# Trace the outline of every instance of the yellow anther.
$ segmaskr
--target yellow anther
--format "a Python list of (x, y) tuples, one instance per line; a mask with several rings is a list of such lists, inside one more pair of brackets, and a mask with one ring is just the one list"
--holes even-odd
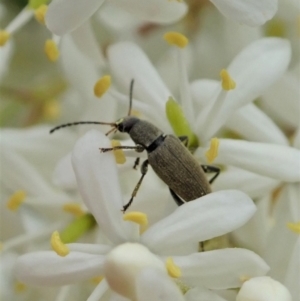
[(141, 117), (141, 115), (142, 115), (140, 111), (133, 109), (131, 109), (130, 114), (130, 116)]
[(166, 268), (170, 277), (174, 278), (178, 278), (181, 277), (181, 272), (180, 268), (176, 265), (171, 257), (168, 257), (166, 261)]
[(58, 232), (59, 231), (54, 231), (51, 237), (51, 244), (52, 248), (58, 255), (63, 257), (69, 254), (69, 250), (68, 246), (63, 243)]
[(95, 276), (97, 277), (93, 277), (91, 280), (91, 282), (95, 284), (99, 284), (104, 278), (103, 276)]
[[(117, 149), (113, 151), (115, 158), (117, 164), (124, 164), (126, 162), (126, 158), (124, 153), (122, 149)], [(121, 146), (121, 143), (117, 140), (113, 140), (111, 141), (112, 147)]]
[(94, 86), (94, 94), (99, 98), (103, 96), (109, 88), (111, 84), (111, 77), (109, 75), (105, 75), (107, 76), (104, 76), (97, 81)]
[(294, 232), (298, 234), (300, 234), (300, 222), (296, 223), (289, 222), (291, 223), (287, 223), (287, 227)]
[(0, 30), (0, 46), (4, 46), (9, 39), (10, 37), (10, 33), (4, 30)]
[(210, 142), (210, 147), (208, 151), (206, 151), (205, 155), (209, 163), (212, 163), (218, 155), (219, 146), (219, 142), (220, 143), (218, 138), (212, 138)]
[(21, 293), (24, 292), (27, 288), (25, 284), (20, 282), (16, 282), (14, 286), (15, 290), (17, 293)]
[(57, 118), (59, 117), (61, 112), (61, 108), (60, 104), (57, 100), (53, 99), (54, 100), (47, 101), (44, 106), (43, 109), (43, 114), (44, 118), (48, 120), (52, 120)]
[(123, 220), (126, 221), (131, 221), (136, 223), (140, 225), (141, 226), (147, 226), (148, 224), (148, 220), (147, 215), (141, 212), (128, 212), (123, 215)]
[(164, 39), (171, 45), (174, 45), (180, 48), (185, 48), (188, 43), (189, 42), (187, 37), (180, 33), (176, 32), (169, 32), (164, 35)]
[(45, 25), (45, 17), (48, 7), (48, 6), (44, 4), (44, 5), (39, 6), (34, 12), (35, 17), (38, 22), (43, 25)]
[(24, 201), (26, 197), (26, 195), (25, 191), (21, 190), (17, 191), (10, 197), (10, 198), (7, 203), (7, 207), (9, 210), (16, 211), (19, 207)]
[(222, 81), (222, 88), (227, 91), (235, 89), (236, 85), (235, 81), (231, 78), (228, 72), (224, 69), (222, 69), (220, 73), (220, 74)]
[(240, 275), (239, 280), (243, 283), (249, 280), (250, 278), (251, 280), (251, 277), (244, 275), (242, 276), (241, 277)]
[(66, 212), (70, 213), (77, 217), (83, 216), (85, 213), (82, 209), (80, 205), (75, 203), (68, 203), (63, 206), (63, 210)]
[(59, 51), (56, 44), (53, 40), (50, 39), (45, 42), (45, 46), (44, 49), (47, 56), (50, 61), (54, 62), (58, 59), (59, 55)]

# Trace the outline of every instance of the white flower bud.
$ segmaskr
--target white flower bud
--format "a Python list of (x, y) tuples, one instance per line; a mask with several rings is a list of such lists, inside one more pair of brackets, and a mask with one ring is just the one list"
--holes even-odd
[(163, 262), (161, 261), (145, 247), (143, 245), (136, 243), (125, 243), (113, 249), (107, 256), (106, 260), (104, 264), (104, 269), (105, 277), (112, 290), (113, 290), (119, 294), (133, 300), (137, 299), (136, 298), (136, 278), (143, 269), (148, 267), (155, 268), (162, 271), (166, 273), (166, 269)]
[(285, 286), (279, 282), (269, 277), (265, 276), (263, 277), (256, 277), (246, 281), (241, 288), (237, 296), (236, 301), (292, 301), (291, 295)]

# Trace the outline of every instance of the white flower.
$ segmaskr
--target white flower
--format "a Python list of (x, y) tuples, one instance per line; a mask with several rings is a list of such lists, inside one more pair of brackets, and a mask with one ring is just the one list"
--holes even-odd
[[(110, 146), (110, 141), (102, 134), (94, 130), (89, 132), (78, 141), (73, 152), (73, 164), (79, 189), (88, 209), (93, 213), (100, 227), (105, 234), (107, 242), (96, 245), (86, 244), (68, 244), (70, 252), (64, 259), (53, 252), (48, 251), (26, 254), (19, 258), (17, 264), (17, 274), (19, 279), (30, 284), (51, 286), (68, 284), (96, 276), (105, 275), (104, 263), (110, 251), (127, 242), (135, 242), (142, 245), (148, 249), (147, 254), (154, 253), (149, 257), (158, 256), (163, 263), (167, 256), (173, 256), (174, 263), (180, 268), (182, 275), (180, 280), (189, 286), (202, 285), (210, 289), (222, 289), (238, 287), (242, 284), (243, 277), (251, 277), (264, 274), (268, 268), (262, 260), (252, 252), (244, 249), (226, 249), (198, 253), (198, 242), (222, 235), (244, 224), (254, 212), (255, 208), (251, 200), (243, 193), (236, 191), (224, 191), (210, 194), (181, 206), (167, 217), (152, 225), (139, 236), (137, 225), (123, 221), (122, 214), (123, 199), (119, 188), (117, 172), (113, 154), (109, 153), (99, 153), (99, 147), (105, 147)], [(100, 283), (93, 294), (93, 298), (100, 298), (108, 288), (105, 281)], [(144, 279), (152, 276), (143, 274), (135, 280), (144, 283)], [(110, 276), (110, 282), (122, 275), (114, 275), (117, 277)]]
[(220, 11), (223, 14), (228, 18), (231, 18), (238, 22), (244, 23), (251, 26), (256, 26), (261, 25), (272, 18), (275, 14), (277, 10), (278, 2), (277, 0), (254, 0), (246, 1), (242, 2), (238, 0), (227, 0), (223, 1), (221, 0), (210, 0)]
[[(104, 0), (87, 0), (89, 1), (81, 0), (53, 0), (49, 6), (48, 12), (46, 16), (46, 23), (49, 29), (54, 33), (58, 35), (63, 35), (76, 29), (88, 20), (97, 10), (103, 4)], [(166, 24), (167, 23), (175, 22), (185, 15), (187, 8), (185, 3), (173, 1), (147, 0), (149, 1), (139, 0), (109, 0), (130, 13), (135, 17), (143, 19), (144, 21), (148, 21)]]
[(286, 288), (282, 284), (275, 280), (269, 277), (256, 277), (249, 280), (245, 281), (239, 292), (237, 296), (236, 301), (292, 301), (292, 297)]

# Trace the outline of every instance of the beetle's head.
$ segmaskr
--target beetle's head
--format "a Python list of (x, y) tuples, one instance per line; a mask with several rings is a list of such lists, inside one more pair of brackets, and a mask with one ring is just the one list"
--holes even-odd
[(129, 133), (132, 128), (139, 120), (138, 118), (131, 116), (126, 116), (126, 117), (119, 119), (116, 123), (116, 127), (120, 132), (124, 132)]

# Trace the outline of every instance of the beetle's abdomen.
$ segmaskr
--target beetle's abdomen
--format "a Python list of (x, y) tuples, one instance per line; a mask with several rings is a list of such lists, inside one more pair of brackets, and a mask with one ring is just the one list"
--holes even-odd
[(148, 155), (148, 159), (151, 166), (157, 175), (178, 195), (185, 201), (190, 201), (200, 197), (211, 192), (210, 186), (203, 170), (199, 163), (192, 155), (187, 148), (183, 146), (179, 139), (171, 135), (167, 135), (163, 143)]

